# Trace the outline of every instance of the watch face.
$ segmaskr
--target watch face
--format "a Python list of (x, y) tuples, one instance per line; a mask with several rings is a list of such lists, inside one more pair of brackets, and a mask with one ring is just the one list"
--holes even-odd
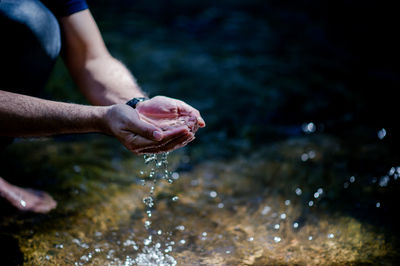
[(137, 97), (136, 99), (136, 97), (132, 99), (127, 102), (126, 104), (132, 107), (132, 108), (136, 108), (136, 105), (140, 102), (147, 100), (147, 98), (143, 97)]

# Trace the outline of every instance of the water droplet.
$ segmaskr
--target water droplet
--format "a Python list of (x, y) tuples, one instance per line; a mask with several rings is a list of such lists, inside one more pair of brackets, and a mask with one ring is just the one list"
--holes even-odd
[(283, 213), (280, 215), (280, 217), (282, 220), (286, 219), (286, 215), (287, 214)]
[(144, 245), (147, 246), (152, 242), (152, 236), (150, 235), (149, 237), (144, 240)]
[(330, 233), (329, 235), (328, 233), (328, 238), (330, 239), (334, 238), (334, 234)]
[(281, 241), (281, 238), (277, 236), (274, 237), (274, 242), (277, 243)]
[(174, 196), (172, 199), (172, 201), (176, 202), (177, 200), (178, 202), (179, 197), (178, 196)]
[(322, 193), (324, 192), (322, 188), (318, 188), (317, 192), (320, 194), (324, 194)]
[(309, 155), (307, 153), (303, 153), (301, 156), (301, 160), (304, 162), (308, 160), (309, 159)]
[(176, 229), (181, 231), (185, 230), (185, 227), (182, 225), (178, 225), (176, 228)]
[(251, 242), (255, 239), (253, 237), (249, 237), (248, 240), (250, 242)]
[(308, 239), (309, 240), (311, 241), (313, 238), (312, 236), (309, 236)]
[(289, 206), (291, 202), (289, 201), (291, 200), (285, 200), (285, 205), (288, 206)]
[(25, 201), (21, 199), (20, 201), (20, 205), (23, 207), (26, 207), (26, 202)]
[(308, 152), (308, 157), (311, 159), (315, 158), (316, 154), (315, 151), (312, 150)]
[(314, 203), (313, 201), (309, 201), (308, 204), (309, 207), (311, 207), (315, 204)]
[(218, 203), (217, 207), (220, 208), (224, 208), (224, 203)]
[(391, 167), (391, 168), (388, 173), (390, 176), (394, 175), (394, 174), (396, 171), (395, 167)]
[(154, 206), (153, 198), (150, 196), (148, 197), (143, 198), (143, 202), (146, 206), (150, 208)]
[(181, 244), (185, 244), (187, 242), (183, 239), (178, 242)]
[(275, 224), (274, 227), (275, 230), (279, 230), (280, 226), (279, 224)]
[(376, 208), (379, 208), (381, 206), (380, 202), (377, 202), (376, 204)]
[(230, 254), (232, 252), (228, 250), (227, 249), (226, 254)]
[(158, 230), (157, 233), (159, 235), (163, 234), (162, 233), (162, 230)]
[(384, 176), (380, 178), (379, 182), (379, 186), (381, 187), (385, 187), (387, 186), (389, 181), (390, 181), (390, 178), (388, 176)]
[(381, 128), (383, 129), (379, 130), (377, 134), (379, 139), (381, 140), (385, 137), (387, 132), (386, 132), (385, 128)]
[(151, 224), (151, 221), (146, 220), (144, 223), (146, 229), (150, 229), (149, 228)]
[(180, 175), (179, 177), (179, 173), (175, 172), (172, 173), (172, 178), (175, 180), (179, 179)]
[(295, 228), (295, 229), (299, 227), (299, 224), (296, 222), (293, 223), (293, 228)]
[(349, 180), (352, 184), (353, 183), (355, 182), (355, 177), (353, 176), (351, 176)]
[(312, 122), (308, 122), (310, 123), (305, 123), (302, 125), (302, 129), (304, 133), (308, 134), (312, 133), (316, 131), (316, 127), (314, 123)]
[(316, 198), (316, 199), (321, 195), (317, 192), (314, 193), (314, 198)]
[(265, 215), (269, 213), (271, 209), (271, 207), (267, 206), (265, 206), (261, 212), (262, 215)]
[(211, 191), (209, 194), (211, 198), (213, 198), (217, 197), (217, 192), (215, 191)]
[(74, 164), (73, 169), (76, 173), (80, 173), (81, 171), (81, 167), (79, 165), (75, 165)]
[(207, 235), (207, 232), (203, 232), (202, 235), (204, 237), (208, 236)]
[(301, 188), (296, 188), (295, 193), (297, 193), (295, 194), (299, 196), (303, 193), (302, 192)]

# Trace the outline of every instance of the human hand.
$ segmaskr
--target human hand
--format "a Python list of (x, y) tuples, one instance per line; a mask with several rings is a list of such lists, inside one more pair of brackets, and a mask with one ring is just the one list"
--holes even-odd
[(137, 154), (167, 152), (183, 146), (194, 139), (194, 135), (186, 125), (182, 125), (170, 126), (164, 129), (141, 119), (137, 111), (129, 106), (124, 104), (118, 104), (109, 106), (105, 116), (105, 132), (114, 136), (129, 150)]
[(157, 96), (145, 101), (141, 102), (137, 104), (136, 109), (138, 112), (141, 119), (150, 123), (156, 125), (164, 130), (168, 130), (180, 126), (185, 125), (189, 128), (191, 132), (195, 133), (199, 127), (205, 127), (205, 123), (200, 115), (199, 111), (187, 104), (182, 101), (175, 99), (163, 96)]

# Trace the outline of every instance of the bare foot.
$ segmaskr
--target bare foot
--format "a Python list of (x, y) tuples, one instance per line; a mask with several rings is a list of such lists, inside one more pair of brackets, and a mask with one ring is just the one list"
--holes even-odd
[(42, 191), (25, 188), (21, 188), (13, 185), (9, 183), (0, 177), (0, 196), (8, 200), (11, 204), (17, 208), (22, 211), (29, 211), (39, 213), (46, 213), (53, 209), (57, 206), (57, 202), (48, 194)]

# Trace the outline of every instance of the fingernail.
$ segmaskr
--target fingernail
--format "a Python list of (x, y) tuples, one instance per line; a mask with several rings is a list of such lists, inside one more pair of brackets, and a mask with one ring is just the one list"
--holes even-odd
[(197, 119), (200, 126), (203, 127), (205, 126), (205, 121), (200, 117), (197, 118)]
[(154, 131), (153, 134), (154, 138), (158, 141), (159, 141), (163, 138), (163, 134), (162, 133), (158, 131)]

